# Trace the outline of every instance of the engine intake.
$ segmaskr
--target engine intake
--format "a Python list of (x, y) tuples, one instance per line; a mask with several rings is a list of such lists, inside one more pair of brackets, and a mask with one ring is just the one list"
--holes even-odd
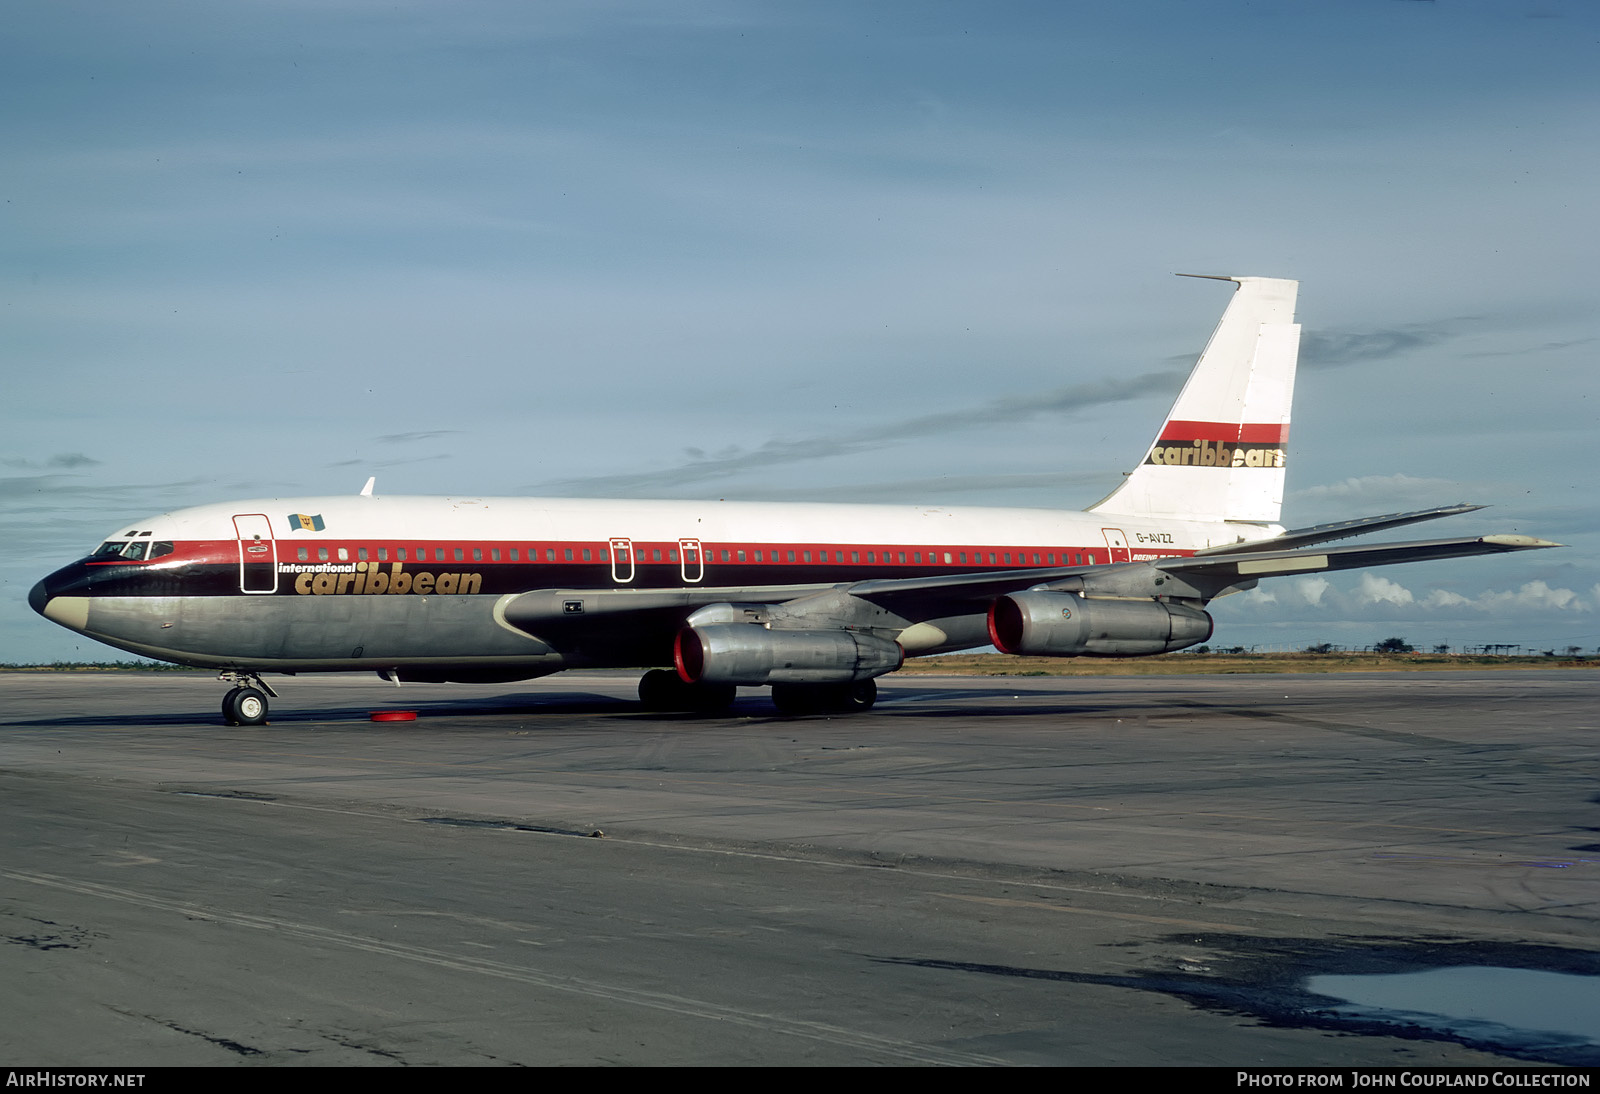
[(989, 636), (997, 648), (1007, 654), (1041, 656), (1132, 656), (1156, 654), (1181, 649), (1207, 640), (1213, 632), (1213, 619), (1203, 610), (1165, 601), (1085, 598), (1069, 592), (1029, 591), (999, 597), (991, 606), (988, 617)]
[(676, 637), (674, 654), (679, 676), (686, 682), (756, 686), (777, 683), (842, 683), (872, 678), (899, 669), (905, 654), (896, 642), (864, 633), (845, 630), (772, 630), (755, 623), (717, 623), (683, 628)]

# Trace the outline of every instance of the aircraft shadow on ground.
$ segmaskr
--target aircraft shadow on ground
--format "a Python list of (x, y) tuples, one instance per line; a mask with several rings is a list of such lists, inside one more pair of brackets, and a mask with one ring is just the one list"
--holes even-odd
[[(356, 707), (294, 707), (285, 700), (274, 705), (266, 727), (230, 727), (242, 729), (319, 725), (329, 723), (381, 725), (385, 727), (416, 727), (416, 722), (369, 723), (371, 713), (386, 710), (416, 711), (419, 720), (442, 717), (465, 718), (527, 714), (615, 715), (638, 711), (636, 703), (600, 695), (566, 695), (549, 698), (525, 695), (489, 699), (404, 701), (366, 704)], [(41, 728), (147, 727), (152, 728), (184, 728), (221, 725), (221, 715), (216, 709), (200, 711), (159, 711), (110, 715), (90, 714), (0, 721), (0, 727)]]
[[(369, 725), (390, 730), (441, 729), (440, 719), (485, 719), (524, 716), (605, 717), (666, 724), (706, 724), (721, 721), (762, 721), (789, 722), (826, 719), (966, 719), (992, 717), (1031, 721), (1119, 714), (1126, 719), (1171, 712), (1161, 707), (1151, 708), (1137, 698), (1119, 694), (1097, 696), (1074, 692), (1070, 702), (1042, 703), (1009, 687), (932, 689), (930, 695), (897, 696), (890, 691), (872, 712), (855, 714), (826, 713), (795, 715), (780, 714), (763, 693), (743, 694), (730, 710), (711, 713), (646, 711), (632, 699), (594, 693), (559, 693), (520, 692), (500, 696), (409, 700), (402, 694), (375, 694), (369, 702), (351, 706), (296, 707), (289, 698), (275, 702), (266, 727), (292, 727)], [(198, 711), (157, 710), (111, 714), (83, 714), (0, 720), (0, 727), (35, 728), (155, 728), (222, 727), (218, 710), (209, 708)], [(370, 723), (373, 711), (410, 710), (418, 715), (417, 721)]]

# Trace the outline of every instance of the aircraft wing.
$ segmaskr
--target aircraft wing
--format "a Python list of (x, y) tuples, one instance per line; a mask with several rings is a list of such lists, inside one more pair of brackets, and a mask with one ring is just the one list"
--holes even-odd
[(496, 611), (502, 621), (518, 629), (539, 633), (553, 626), (582, 626), (601, 618), (634, 617), (660, 617), (680, 620), (696, 609), (713, 603), (742, 603), (761, 604), (780, 603), (833, 589), (833, 584), (732, 587), (612, 588), (541, 589), (505, 597)]
[(1088, 567), (1047, 567), (827, 584), (653, 589), (549, 589), (508, 596), (496, 608), (501, 623), (537, 637), (581, 660), (586, 649), (630, 650), (644, 663), (661, 660), (661, 651), (684, 624), (703, 609), (713, 611), (717, 622), (772, 622), (787, 627), (839, 628), (896, 632), (917, 622), (985, 611), (984, 601), (1031, 588), (1106, 597), (1207, 601), (1227, 591), (1251, 587), (1261, 578), (1555, 547), (1561, 544), (1526, 536), (1507, 534), (1309, 550), (1277, 549), (1175, 557)]
[[(1284, 549), (1205, 554), (1087, 567), (1052, 567), (998, 570), (897, 579), (879, 578), (850, 583), (735, 587), (683, 587), (667, 589), (545, 589), (509, 597), (500, 610), (503, 620), (520, 629), (538, 630), (558, 621), (575, 623), (593, 621), (596, 616), (647, 615), (682, 617), (700, 607), (715, 603), (758, 604), (787, 603), (834, 591), (873, 601), (926, 597), (939, 600), (976, 600), (1033, 587), (1125, 595), (1186, 595), (1176, 589), (1164, 590), (1156, 585), (1142, 593), (1126, 587), (1129, 578), (1151, 574), (1199, 578), (1221, 587), (1259, 578), (1556, 547), (1562, 544), (1527, 536), (1503, 534), (1474, 537), (1339, 547), (1318, 551)], [(1430, 518), (1405, 513), (1406, 520)], [(1279, 544), (1288, 536), (1269, 541)]]

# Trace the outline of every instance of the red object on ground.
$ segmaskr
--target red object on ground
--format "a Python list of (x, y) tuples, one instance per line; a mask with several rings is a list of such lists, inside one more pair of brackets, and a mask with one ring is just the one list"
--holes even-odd
[(387, 710), (385, 711), (373, 711), (370, 715), (370, 721), (416, 721), (417, 715), (415, 711)]

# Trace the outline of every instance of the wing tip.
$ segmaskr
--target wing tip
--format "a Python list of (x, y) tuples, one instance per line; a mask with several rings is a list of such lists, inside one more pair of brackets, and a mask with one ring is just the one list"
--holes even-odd
[(1510, 549), (1535, 549), (1563, 547), (1568, 545), (1557, 542), (1519, 534), (1497, 534), (1480, 537), (1482, 542)]

